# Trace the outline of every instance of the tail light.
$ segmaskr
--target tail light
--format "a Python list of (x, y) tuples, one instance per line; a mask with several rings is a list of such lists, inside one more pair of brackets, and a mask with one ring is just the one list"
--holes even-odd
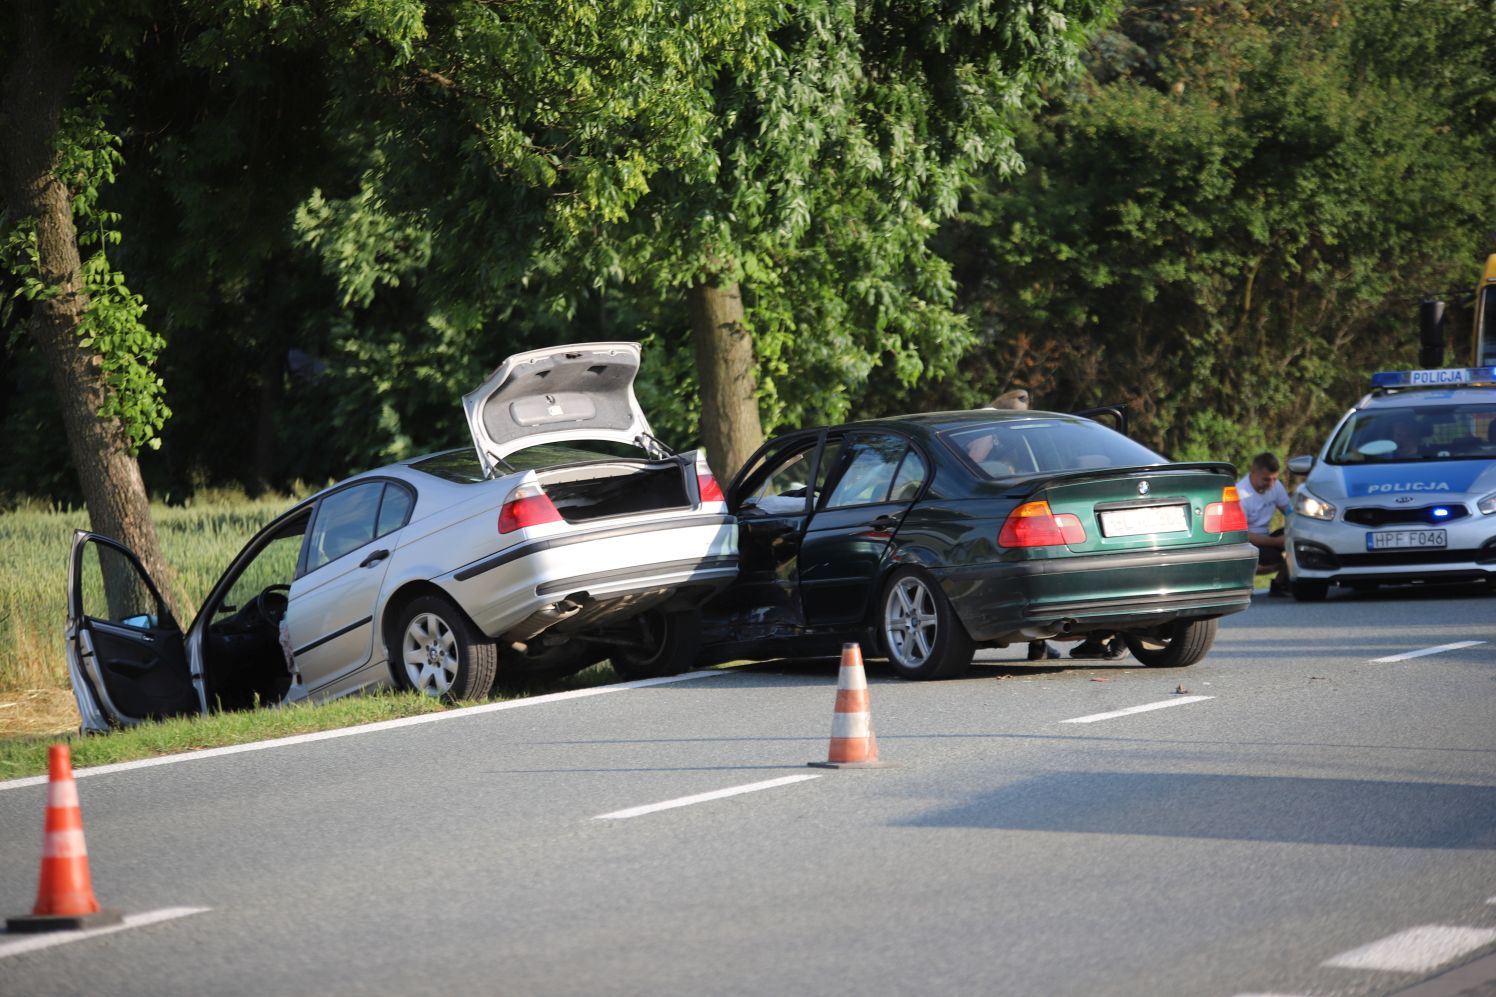
[(698, 450), (695, 468), (701, 504), (711, 502), (725, 502), (725, 497), (706, 459), (704, 452)]
[(1219, 533), (1248, 530), (1248, 526), (1244, 512), (1241, 507), (1236, 486), (1228, 486), (1223, 489), (1220, 502), (1208, 503), (1205, 508), (1203, 520), (1203, 530), (1208, 533)]
[(1020, 505), (1009, 514), (997, 539), (1000, 545), (1006, 547), (1037, 547), (1059, 545), (1078, 545), (1086, 542), (1086, 534), (1080, 519), (1071, 513), (1054, 515), (1047, 501), (1032, 501)]
[(504, 534), (528, 527), (561, 520), (561, 515), (539, 484), (534, 482), (520, 485), (511, 492), (501, 509), (498, 522), (498, 533)]

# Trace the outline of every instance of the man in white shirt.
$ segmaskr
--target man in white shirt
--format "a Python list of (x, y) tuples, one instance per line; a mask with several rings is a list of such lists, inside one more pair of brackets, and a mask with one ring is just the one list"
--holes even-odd
[(1284, 555), (1285, 538), (1283, 528), (1270, 532), (1269, 527), (1275, 510), (1281, 510), (1285, 516), (1291, 515), (1291, 504), (1287, 491), (1279, 480), (1280, 464), (1273, 452), (1262, 452), (1252, 459), (1249, 472), (1236, 485), (1239, 501), (1247, 520), (1250, 542), (1258, 548), (1259, 572), (1274, 568), (1279, 569), (1271, 582), (1270, 595), (1287, 595)]

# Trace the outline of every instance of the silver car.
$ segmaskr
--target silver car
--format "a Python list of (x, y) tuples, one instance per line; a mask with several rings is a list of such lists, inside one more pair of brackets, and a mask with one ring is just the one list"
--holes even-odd
[(1299, 456), (1287, 462), (1290, 471), (1308, 476), (1296, 491), (1286, 533), (1293, 594), (1298, 600), (1323, 600), (1331, 584), (1366, 590), (1385, 583), (1496, 580), (1496, 367), (1388, 372), (1373, 376), (1373, 390), (1343, 417), (1318, 456)]
[(343, 695), (393, 685), (455, 700), (483, 697), (498, 680), (519, 682), (561, 675), (606, 658), (626, 677), (661, 676), (690, 668), (698, 646), (698, 605), (737, 575), (737, 526), (701, 453), (672, 454), (655, 439), (632, 391), (641, 356), (635, 343), (594, 343), (539, 350), (511, 357), (463, 401), (475, 448), (420, 457), (351, 477), (301, 502), (262, 529), (231, 562), (184, 633), (133, 553), (112, 539), (79, 531), (70, 564), (66, 643), (70, 675), (85, 732), (152, 718)]

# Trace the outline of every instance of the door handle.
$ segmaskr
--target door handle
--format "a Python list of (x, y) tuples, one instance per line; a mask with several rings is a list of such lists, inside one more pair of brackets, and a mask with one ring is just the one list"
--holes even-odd
[(390, 556), (391, 551), (387, 549), (380, 549), (370, 553), (360, 564), (359, 567), (368, 567)]
[(899, 522), (899, 517), (892, 515), (885, 514), (877, 517), (871, 525), (880, 529), (892, 528), (897, 526)]

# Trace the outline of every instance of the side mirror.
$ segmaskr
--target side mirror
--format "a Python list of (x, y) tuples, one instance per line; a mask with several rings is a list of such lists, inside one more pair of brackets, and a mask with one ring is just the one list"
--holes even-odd
[(1291, 473), (1299, 475), (1307, 475), (1312, 468), (1315, 462), (1315, 457), (1312, 455), (1300, 455), (1289, 459), (1287, 463), (1287, 468)]

